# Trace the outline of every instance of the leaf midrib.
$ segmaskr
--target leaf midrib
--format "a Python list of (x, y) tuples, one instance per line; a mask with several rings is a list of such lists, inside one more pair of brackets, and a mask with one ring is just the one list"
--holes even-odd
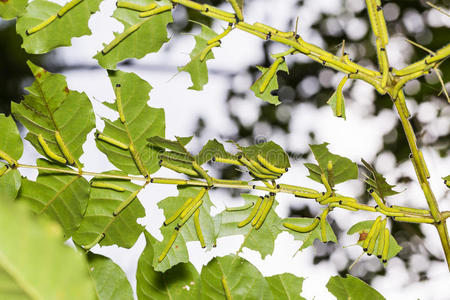
[(0, 265), (11, 278), (16, 282), (18, 286), (22, 288), (23, 292), (31, 299), (39, 300), (43, 300), (33, 286), (23, 278), (20, 274), (19, 270), (17, 270), (15, 266), (12, 265), (9, 261), (4, 255), (4, 254), (1, 250), (0, 253)]

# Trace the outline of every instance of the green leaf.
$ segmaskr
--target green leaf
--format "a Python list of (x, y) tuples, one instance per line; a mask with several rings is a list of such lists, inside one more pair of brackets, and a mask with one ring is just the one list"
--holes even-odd
[(308, 177), (317, 182), (322, 183), (321, 178), (321, 171), (322, 173), (320, 166), (312, 163), (306, 163), (303, 165), (307, 168), (310, 173)]
[(156, 147), (162, 148), (163, 149), (167, 149), (177, 153), (184, 154), (188, 154), (188, 152), (184, 146), (184, 144), (183, 144), (178, 141), (172, 141), (158, 136), (154, 136), (147, 139), (147, 140), (151, 146)]
[(366, 169), (372, 174), (372, 178), (367, 178), (365, 181), (369, 186), (375, 190), (380, 197), (384, 200), (385, 197), (395, 195), (400, 193), (392, 189), (396, 186), (388, 184), (384, 176), (377, 172), (374, 167), (367, 162), (363, 159), (361, 159), (362, 162)]
[[(358, 169), (356, 164), (349, 159), (329, 152), (327, 147), (328, 143), (323, 143), (316, 145), (309, 145), (318, 163), (320, 168), (325, 174), (328, 177), (327, 169), (328, 161), (332, 160), (333, 170), (333, 176), (335, 184), (341, 183), (349, 180), (358, 178)], [(314, 174), (310, 173), (308, 177), (312, 179), (321, 183), (320, 176), (318, 181), (314, 170)]]
[(269, 277), (265, 277), (268, 283), (272, 292), (274, 299), (293, 299), (304, 300), (306, 299), (300, 296), (302, 289), (302, 285), (305, 278), (298, 277), (292, 274), (286, 273), (276, 275)]
[(177, 265), (163, 273), (161, 272), (155, 271), (152, 265), (154, 260), (155, 254), (158, 255), (154, 249), (154, 245), (158, 243), (149, 233), (145, 231), (146, 242), (146, 246), (139, 259), (136, 273), (137, 285), (137, 293), (138, 299), (197, 299), (193, 297), (192, 286), (199, 276), (199, 275), (194, 267), (191, 263), (183, 263)]
[[(158, 52), (164, 43), (169, 41), (166, 28), (169, 23), (173, 22), (172, 14), (170, 10), (150, 17), (145, 19), (139, 17), (139, 12), (124, 8), (117, 8), (112, 16), (124, 25), (124, 30), (138, 23), (143, 22), (139, 29), (132, 33), (106, 54), (103, 54), (100, 50), (94, 57), (103, 68), (108, 69), (115, 69), (118, 62), (130, 58), (141, 58), (149, 53)], [(157, 1), (160, 6), (171, 5), (171, 2), (167, 0)], [(144, 5), (156, 2), (151, 0), (145, 0), (138, 3)], [(114, 33), (116, 37), (120, 33)]]
[(14, 18), (20, 16), (25, 12), (25, 8), (28, 4), (28, 0), (3, 0), (1, 1), (0, 2), (0, 17), (5, 20), (13, 19)]
[[(334, 116), (338, 117), (336, 112), (336, 108), (337, 96), (338, 91), (335, 91), (333, 94), (326, 103), (331, 106)], [(342, 96), (342, 119), (343, 117), (345, 121), (346, 120), (345, 107), (345, 102), (343, 94)], [(340, 92), (341, 92), (342, 95), (342, 89)]]
[(272, 295), (271, 290), (268, 283), (256, 267), (241, 257), (232, 255), (222, 257), (216, 257), (203, 268), (201, 274), (201, 291), (199, 299), (225, 299), (225, 294), (222, 280), (226, 280), (232, 299), (275, 299)]
[(205, 25), (201, 24), (201, 34), (195, 36), (196, 43), (194, 49), (191, 51), (190, 56), (191, 61), (183, 67), (178, 67), (178, 71), (180, 72), (184, 71), (189, 73), (193, 84), (189, 89), (201, 91), (203, 87), (208, 81), (208, 73), (206, 61), (210, 59), (214, 59), (214, 55), (212, 50), (207, 54), (203, 62), (200, 61), (200, 57), (203, 50), (208, 46), (207, 41), (218, 35), (213, 30)]
[[(121, 84), (121, 94), (123, 110), (125, 118), (125, 125), (117, 118), (114, 122), (104, 118), (105, 124), (103, 134), (128, 145), (132, 142), (148, 174), (156, 172), (159, 168), (158, 149), (149, 148), (147, 144), (146, 138), (153, 136), (164, 136), (165, 132), (165, 121), (164, 110), (150, 107), (147, 104), (152, 87), (146, 82), (133, 73), (128, 73), (120, 71), (108, 71), (112, 85)], [(139, 175), (141, 174), (129, 150), (124, 150), (108, 143), (97, 139), (96, 142), (99, 149), (106, 154), (110, 162), (115, 166), (128, 174)], [(107, 106), (117, 111), (116, 104), (107, 103)]]
[(91, 102), (85, 93), (81, 93), (74, 91), (68, 89), (65, 77), (59, 74), (53, 74), (29, 62), (27, 62), (36, 80), (31, 86), (27, 88), (29, 93), (20, 104), (12, 102), (12, 111), (14, 115), (29, 131), (26, 137), (40, 154), (47, 156), (40, 144), (38, 140), (38, 135), (41, 134), (51, 150), (59, 156), (64, 157), (64, 156), (55, 139), (55, 132), (59, 131), (66, 146), (77, 161), (83, 153), (82, 147), (87, 135), (95, 126), (95, 117)]
[[(367, 234), (375, 221), (376, 220), (368, 220), (370, 221), (365, 221), (359, 222), (355, 224), (348, 230), (347, 234), (350, 235), (357, 233), (359, 234), (359, 239), (358, 237), (357, 245), (362, 246), (367, 235)], [(402, 249), (402, 247), (398, 245), (397, 241), (395, 239), (390, 232), (389, 241), (389, 247), (387, 259), (388, 260), (397, 255)], [(377, 240), (374, 249), (378, 249), (378, 238)]]
[(111, 259), (107, 257), (89, 252), (88, 255), (89, 267), (90, 275), (94, 281), (97, 294), (99, 300), (126, 300), (128, 299), (133, 300), (133, 291), (124, 271), (116, 264)]
[[(284, 231), (286, 231), (293, 235), (295, 240), (298, 240), (303, 242), (299, 250), (300, 251), (309, 247), (313, 245), (313, 241), (317, 239), (321, 241), (321, 229), (319, 224), (315, 229), (309, 232), (305, 233), (301, 233), (284, 227), (284, 226), (280, 225)], [(288, 223), (303, 227), (310, 225), (314, 220), (314, 218), (299, 218), (287, 218), (283, 219), (281, 223), (287, 222)], [(332, 242), (337, 243), (337, 239), (335, 235), (333, 230), (327, 221), (326, 228), (326, 232), (327, 242)]]
[[(22, 179), (20, 173), (17, 169), (14, 169), (8, 168), (4, 174), (0, 176), (0, 190), (3, 197), (3, 201), (11, 201), (15, 200), (18, 194), (21, 184)], [(5, 164), (1, 162), (0, 162), (0, 170)]]
[(23, 145), (21, 137), (18, 129), (14, 120), (11, 116), (6, 117), (4, 114), (0, 114), (0, 130), (1, 134), (0, 145), (0, 150), (4, 152), (14, 159), (19, 160), (23, 153)]
[(44, 299), (48, 300), (81, 299), (95, 299), (94, 288), (88, 274), (88, 266), (83, 255), (78, 254), (75, 250), (63, 244), (62, 232), (59, 225), (46, 219), (37, 219), (19, 205), (0, 201), (0, 241), (0, 299)]
[[(189, 260), (186, 246), (186, 242), (191, 241), (198, 241), (198, 239), (194, 224), (194, 215), (179, 229), (178, 237), (165, 258), (161, 263), (158, 263), (158, 256), (162, 253), (174, 231), (179, 219), (175, 221), (167, 226), (162, 226), (161, 231), (164, 238), (162, 242), (153, 245), (154, 250), (157, 255), (154, 258), (153, 265), (156, 271), (163, 272), (175, 265), (181, 262), (187, 263)], [(218, 233), (218, 228), (216, 228), (214, 221), (210, 214), (210, 211), (213, 204), (210, 200), (208, 193), (202, 197), (203, 203), (200, 209), (200, 224), (207, 249), (211, 249), (216, 244), (216, 240)], [(178, 186), (179, 195), (175, 197), (168, 197), (162, 200), (158, 203), (158, 207), (164, 210), (164, 215), (166, 219), (172, 216), (189, 198), (194, 198), (200, 192), (201, 188), (195, 187), (186, 187)]]
[[(66, 238), (71, 237), (81, 224), (88, 203), (89, 195), (89, 183), (82, 176), (60, 173), (53, 171), (39, 170), (39, 174), (35, 182), (24, 178), (22, 184), (18, 197), (18, 201), (23, 201), (27, 203), (33, 211), (39, 215), (45, 214), (60, 223), (63, 229)], [(61, 169), (62, 170), (72, 170), (68, 168), (53, 164), (40, 158), (37, 162), (38, 167)]]
[(275, 166), (279, 168), (289, 168), (290, 166), (289, 158), (287, 154), (282, 147), (275, 143), (271, 141), (267, 142), (256, 144), (246, 147), (242, 147), (235, 143), (238, 147), (244, 154), (246, 158), (251, 159), (257, 162), (258, 161), (257, 156), (259, 154), (265, 158), (268, 162)]
[(377, 300), (381, 300), (385, 299), (380, 293), (363, 281), (357, 278), (347, 274), (346, 277), (342, 277), (338, 276), (331, 277), (326, 286), (331, 293), (339, 300), (364, 299)]
[(263, 93), (260, 93), (260, 87), (264, 79), (267, 75), (267, 71), (270, 69), (261, 66), (257, 66), (258, 70), (262, 72), (262, 74), (255, 82), (250, 88), (258, 98), (262, 99), (262, 100), (272, 104), (277, 105), (281, 103), (277, 96), (272, 95), (272, 91), (279, 88), (277, 75), (278, 71), (283, 71), (289, 73), (287, 65), (285, 61), (280, 63), (274, 76), (271, 78), (269, 83)]
[(223, 145), (215, 139), (211, 140), (209, 140), (207, 144), (203, 147), (199, 154), (195, 157), (196, 162), (200, 165), (201, 165), (209, 161), (214, 157), (227, 158), (234, 158), (234, 156), (228, 153), (225, 149)]
[(71, 45), (71, 39), (74, 37), (79, 37), (92, 34), (88, 26), (90, 15), (96, 12), (99, 8), (100, 0), (86, 0), (81, 2), (61, 17), (58, 17), (46, 27), (28, 36), (26, 30), (30, 29), (46, 20), (50, 17), (57, 14), (61, 6), (55, 3), (44, 0), (36, 0), (29, 3), (25, 14), (18, 18), (16, 29), (18, 33), (22, 36), (23, 42), (22, 47), (27, 52), (31, 54), (40, 54), (48, 52), (58, 47)]
[[(136, 223), (137, 219), (145, 216), (145, 211), (137, 196), (122, 212), (116, 216), (113, 215), (114, 210), (134, 192), (141, 188), (139, 185), (134, 184), (127, 180), (113, 179), (101, 179), (101, 180), (124, 188), (125, 192), (120, 192), (109, 189), (96, 188), (92, 187), (89, 197), (89, 203), (82, 223), (79, 229), (74, 235), (73, 240), (80, 245), (89, 245), (103, 234), (105, 235), (99, 244), (105, 246), (114, 244), (126, 248), (131, 248), (135, 243), (137, 239), (144, 229), (144, 227)], [(106, 173), (125, 176), (126, 174), (115, 171)]]
[[(224, 211), (215, 217), (220, 221), (219, 237), (234, 235), (244, 235), (244, 240), (241, 246), (260, 252), (263, 259), (268, 255), (272, 254), (274, 249), (274, 243), (277, 237), (282, 231), (280, 228), (280, 222), (281, 220), (274, 210), (278, 204), (276, 199), (263, 225), (257, 230), (250, 223), (240, 228), (237, 225), (248, 217), (253, 207), (246, 210), (229, 212), (230, 211)], [(250, 202), (256, 203), (259, 197), (254, 195), (245, 194), (241, 194), (245, 201), (244, 205)]]

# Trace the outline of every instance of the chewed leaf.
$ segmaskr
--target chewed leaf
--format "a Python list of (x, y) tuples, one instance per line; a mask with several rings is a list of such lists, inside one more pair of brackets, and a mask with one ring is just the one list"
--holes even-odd
[(374, 167), (367, 162), (363, 159), (361, 159), (362, 162), (365, 168), (371, 173), (372, 177), (370, 178), (366, 178), (365, 182), (372, 188), (376, 191), (379, 196), (383, 199), (388, 196), (395, 195), (400, 193), (392, 189), (396, 186), (388, 184), (384, 176), (377, 172)]
[(201, 52), (208, 46), (207, 41), (211, 39), (217, 35), (212, 29), (205, 25), (201, 24), (202, 29), (200, 34), (195, 36), (196, 43), (194, 49), (191, 51), (190, 56), (191, 61), (183, 67), (178, 67), (178, 71), (180, 72), (184, 71), (189, 73), (193, 84), (189, 89), (201, 91), (203, 87), (208, 81), (208, 73), (206, 61), (210, 59), (214, 59), (214, 55), (211, 49), (203, 61), (200, 60)]
[[(118, 84), (121, 85), (120, 89), (124, 122), (119, 119), (112, 121), (108, 119), (103, 119), (106, 123), (102, 134), (119, 142), (125, 145), (125, 149), (104, 141), (104, 140), (97, 138), (97, 146), (102, 152), (106, 154), (111, 163), (123, 171), (129, 174), (140, 174), (145, 176), (145, 173), (151, 174), (159, 170), (158, 157), (159, 150), (154, 148), (150, 148), (145, 138), (153, 136), (164, 137), (165, 133), (165, 115), (163, 109), (150, 107), (147, 103), (149, 99), (149, 93), (152, 89), (151, 85), (133, 73), (128, 73), (120, 71), (108, 71), (113, 88)], [(117, 105), (109, 103), (107, 106), (117, 111)], [(134, 146), (134, 155), (131, 149), (126, 148), (131, 142)]]
[(14, 18), (20, 16), (24, 13), (25, 13), (25, 8), (28, 3), (28, 0), (11, 0), (7, 1), (0, 1), (0, 17), (5, 20), (13, 19)]
[[(327, 102), (327, 104), (331, 106), (334, 116), (340, 117), (342, 117), (345, 119), (346, 119), (345, 110), (345, 103), (343, 95), (342, 96), (341, 111), (341, 115), (339, 116), (337, 113), (337, 109), (336, 111), (338, 96), (338, 91), (335, 91), (332, 95)], [(340, 93), (342, 94), (342, 92)]]
[(170, 150), (177, 153), (182, 154), (188, 154), (188, 152), (184, 146), (186, 145), (184, 144), (177, 140), (178, 141), (173, 141), (163, 138), (159, 136), (154, 136), (147, 139), (147, 140), (150, 146), (157, 147), (164, 149)]
[(263, 73), (255, 82), (251, 87), (251, 89), (255, 94), (259, 98), (267, 102), (272, 104), (277, 105), (281, 103), (278, 98), (278, 96), (273, 94), (279, 87), (277, 75), (278, 71), (282, 71), (289, 72), (287, 65), (285, 61), (281, 62), (276, 69), (274, 76), (270, 80), (267, 86), (261, 94), (260, 89), (261, 85), (266, 78), (269, 68), (258, 66), (256, 67)]
[[(83, 153), (83, 144), (86, 139), (87, 135), (95, 126), (95, 118), (91, 102), (85, 93), (81, 93), (69, 89), (66, 82), (65, 77), (59, 74), (53, 74), (37, 66), (30, 62), (27, 62), (35, 78), (35, 80), (32, 85), (25, 89), (29, 92), (19, 104), (13, 102), (11, 106), (12, 113), (28, 130), (26, 138), (40, 154), (48, 157), (53, 158), (48, 150), (60, 157), (69, 160), (58, 141), (58, 134), (70, 155), (77, 161)], [(47, 151), (44, 146), (48, 146)]]
[[(161, 227), (161, 231), (164, 238), (162, 242), (156, 243), (152, 246), (155, 252), (155, 256), (153, 260), (153, 265), (156, 271), (164, 272), (168, 269), (179, 263), (187, 263), (189, 260), (186, 244), (189, 241), (199, 241), (194, 224), (194, 216), (191, 216), (187, 222), (180, 228), (176, 239), (167, 254), (161, 262), (158, 262), (158, 258), (166, 247), (175, 230), (175, 228), (181, 219), (178, 217), (165, 226)], [(210, 249), (216, 244), (217, 230), (214, 221), (210, 214), (210, 210), (213, 205), (207, 193), (201, 198), (203, 202), (199, 209), (199, 222), (204, 238), (206, 248)], [(179, 194), (174, 197), (168, 197), (162, 200), (158, 203), (158, 207), (164, 210), (164, 215), (166, 221), (172, 217), (186, 202), (190, 198), (195, 198), (199, 193), (202, 188), (194, 187), (184, 187), (178, 186)]]
[[(280, 220), (279, 216), (275, 213), (275, 207), (279, 204), (275, 201), (265, 220), (263, 225), (256, 231), (255, 227), (250, 223), (240, 228), (237, 225), (248, 217), (254, 207), (243, 210), (235, 211), (224, 211), (215, 217), (220, 223), (219, 237), (221, 237), (240, 234), (244, 236), (244, 240), (242, 246), (260, 252), (262, 258), (273, 253), (275, 240), (282, 231), (279, 227)], [(259, 197), (254, 195), (242, 194), (246, 204), (252, 202), (256, 204)]]
[[(101, 179), (103, 181), (123, 189), (123, 191), (119, 191), (111, 189), (91, 187), (89, 198), (89, 203), (83, 220), (78, 230), (74, 235), (73, 239), (77, 244), (85, 246), (89, 245), (93, 246), (92, 243), (97, 241), (102, 245), (116, 245), (126, 248), (131, 248), (135, 243), (140, 234), (141, 234), (145, 228), (136, 222), (137, 219), (145, 216), (145, 211), (137, 196), (123, 211), (116, 215), (114, 214), (115, 210), (135, 192), (141, 190), (139, 186), (127, 180), (115, 179)], [(123, 175), (127, 175), (122, 172), (114, 171), (107, 174)]]
[[(167, 25), (173, 21), (171, 10), (166, 11), (146, 18), (139, 18), (139, 12), (124, 8), (118, 8), (113, 12), (113, 17), (122, 23), (125, 26), (123, 32), (136, 25), (137, 29), (125, 37), (115, 46), (109, 51), (105, 53), (99, 51), (94, 57), (103, 68), (108, 69), (115, 69), (118, 62), (128, 58), (141, 58), (150, 53), (159, 51), (163, 44), (169, 41), (167, 34)], [(170, 1), (166, 0), (162, 0), (157, 2), (159, 6), (171, 5)], [(156, 1), (150, 0), (141, 1), (142, 6), (153, 3)], [(115, 38), (121, 34), (115, 33)], [(105, 46), (111, 43), (111, 39)]]
[[(23, 40), (22, 48), (30, 54), (40, 54), (48, 52), (58, 47), (65, 46), (70, 46), (72, 38), (91, 34), (88, 24), (91, 15), (98, 10), (101, 0), (84, 0), (68, 11), (62, 17), (56, 17), (58, 12), (61, 8), (59, 4), (45, 0), (36, 0), (29, 3), (26, 9), (26, 13), (19, 17), (16, 28), (17, 32), (22, 36)], [(54, 19), (48, 25), (32, 34), (27, 34), (27, 31), (44, 22), (50, 18)]]
[(284, 273), (269, 277), (265, 277), (270, 287), (273, 294), (273, 299), (291, 299), (304, 300), (306, 299), (300, 296), (302, 291), (302, 287), (304, 278), (295, 276), (295, 275), (288, 273)]
[[(320, 170), (328, 177), (327, 167), (330, 160), (332, 162), (333, 178), (335, 184), (341, 183), (349, 180), (358, 178), (358, 169), (356, 164), (349, 159), (329, 152), (327, 147), (329, 143), (323, 143), (316, 145), (309, 145), (312, 151), (316, 160), (319, 164)], [(308, 177), (316, 181), (321, 182), (319, 177), (321, 176), (317, 177), (317, 168), (312, 166), (311, 164), (308, 164), (308, 169), (310, 169), (310, 175)]]
[[(359, 222), (355, 224), (348, 230), (347, 234), (350, 235), (358, 233), (359, 235), (357, 242), (357, 245), (362, 246), (367, 235), (367, 234), (375, 221), (373, 220), (368, 220), (370, 221), (365, 221)], [(398, 245), (398, 244), (390, 232), (389, 237), (389, 247), (387, 259), (388, 260), (397, 255), (402, 249), (402, 247)], [(377, 239), (374, 249), (378, 249), (378, 241)]]

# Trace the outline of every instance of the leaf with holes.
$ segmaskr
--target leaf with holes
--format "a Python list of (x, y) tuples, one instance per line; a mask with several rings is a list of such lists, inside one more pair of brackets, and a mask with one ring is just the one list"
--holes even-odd
[[(141, 58), (150, 53), (158, 52), (164, 43), (169, 42), (166, 26), (173, 21), (171, 10), (151, 16), (147, 18), (139, 18), (139, 12), (124, 8), (117, 8), (112, 16), (124, 25), (124, 31), (137, 24), (140, 24), (139, 28), (125, 38), (108, 52), (104, 54), (101, 50), (94, 57), (103, 68), (108, 69), (115, 69), (118, 62), (130, 58)], [(159, 6), (172, 5), (170, 1), (166, 0), (156, 2)], [(153, 0), (145, 0), (138, 4), (145, 5), (155, 3)], [(114, 33), (116, 38), (121, 33)]]
[[(12, 111), (14, 115), (29, 131), (26, 137), (40, 154), (49, 157), (47, 151), (46, 153), (38, 140), (38, 135), (42, 135), (50, 150), (61, 157), (65, 157), (62, 150), (56, 141), (55, 132), (59, 132), (65, 145), (77, 162), (83, 152), (82, 147), (86, 139), (87, 134), (95, 127), (95, 118), (91, 102), (85, 93), (81, 93), (74, 91), (68, 89), (64, 76), (57, 74), (53, 74), (29, 62), (27, 62), (35, 78), (34, 84), (26, 89), (29, 92), (19, 104), (12, 102)], [(81, 165), (78, 161), (76, 164)]]
[(214, 59), (214, 55), (212, 49), (208, 53), (205, 57), (203, 61), (200, 61), (200, 57), (203, 50), (208, 46), (207, 41), (218, 35), (213, 30), (205, 25), (201, 24), (201, 33), (195, 36), (196, 43), (194, 48), (190, 54), (190, 62), (184, 66), (178, 68), (179, 73), (183, 71), (189, 73), (193, 84), (189, 89), (196, 90), (203, 90), (203, 86), (208, 83), (208, 73), (206, 61), (210, 59)]
[(101, 0), (84, 0), (71, 9), (61, 17), (56, 17), (54, 21), (42, 29), (34, 33), (28, 35), (27, 31), (47, 20), (52, 16), (56, 16), (61, 7), (59, 4), (45, 0), (35, 0), (30, 2), (26, 9), (26, 13), (19, 17), (16, 26), (17, 33), (21, 34), (23, 41), (22, 47), (27, 52), (31, 54), (40, 54), (48, 52), (58, 47), (65, 46), (70, 46), (72, 38), (91, 34), (88, 24), (91, 14), (98, 11)]
[[(109, 71), (109, 75), (112, 85), (121, 84), (121, 97), (125, 121), (123, 124), (119, 118), (113, 121), (103, 118), (105, 125), (103, 134), (127, 145), (133, 144), (145, 170), (149, 175), (159, 170), (158, 157), (159, 150), (148, 146), (146, 138), (154, 136), (164, 137), (165, 131), (165, 121), (164, 110), (150, 107), (147, 104), (152, 87), (146, 82), (133, 73), (128, 73), (120, 71)], [(111, 163), (124, 172), (135, 175), (142, 174), (130, 150), (125, 150), (115, 146), (102, 140), (96, 139), (97, 146), (108, 158)], [(104, 103), (110, 108), (117, 110), (116, 104), (110, 103)]]
[[(128, 199), (132, 193), (140, 189), (139, 185), (134, 184), (127, 180), (115, 179), (101, 179), (117, 186), (121, 187), (126, 190), (122, 192), (109, 189), (91, 187), (91, 191), (89, 197), (89, 203), (82, 223), (77, 232), (74, 234), (73, 239), (77, 244), (86, 246), (91, 244), (99, 239), (104, 235), (99, 244), (104, 246), (113, 245), (126, 248), (131, 248), (135, 243), (137, 239), (144, 229), (144, 227), (136, 223), (137, 219), (145, 216), (145, 210), (137, 197), (122, 211), (116, 216), (112, 213), (120, 206), (122, 202)], [(126, 174), (115, 171), (107, 173), (108, 174), (127, 176)]]
[[(63, 229), (66, 238), (71, 237), (81, 224), (88, 203), (89, 195), (89, 185), (84, 177), (68, 174), (54, 172), (41, 169), (35, 182), (24, 178), (22, 181), (22, 186), (19, 192), (18, 201), (26, 202), (32, 210), (39, 215), (44, 214), (59, 222)], [(57, 165), (42, 159), (37, 160), (37, 167), (60, 169), (66, 172), (71, 169)]]

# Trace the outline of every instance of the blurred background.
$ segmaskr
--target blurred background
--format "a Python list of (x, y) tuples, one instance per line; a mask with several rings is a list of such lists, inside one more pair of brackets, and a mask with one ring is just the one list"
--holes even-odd
[[(349, 80), (344, 89), (347, 120), (335, 118), (326, 102), (332, 94), (343, 76), (301, 55), (287, 56), (289, 73), (278, 72), (280, 105), (274, 106), (257, 99), (249, 88), (259, 75), (255, 65), (269, 66), (273, 61), (269, 54), (285, 51), (286, 47), (265, 41), (236, 30), (222, 40), (222, 47), (213, 49), (216, 59), (208, 61), (209, 82), (201, 92), (186, 89), (191, 85), (188, 73), (177, 74), (177, 67), (186, 64), (194, 44), (193, 34), (200, 32), (199, 26), (187, 20), (196, 20), (211, 26), (220, 33), (226, 22), (213, 21), (179, 5), (174, 12), (174, 22), (168, 29), (171, 40), (158, 54), (150, 54), (140, 60), (129, 59), (118, 65), (118, 69), (136, 73), (152, 85), (150, 106), (164, 108), (166, 113), (166, 137), (195, 135), (188, 148), (196, 154), (209, 139), (217, 138), (222, 142), (231, 139), (245, 145), (271, 140), (279, 144), (289, 153), (293, 167), (283, 178), (283, 182), (316, 188), (320, 186), (306, 177), (308, 173), (303, 163), (313, 161), (308, 144), (328, 142), (331, 152), (348, 157), (359, 164), (362, 157), (373, 165), (401, 193), (388, 199), (391, 204), (425, 208), (426, 203), (408, 156), (409, 148), (390, 99), (386, 96), (379, 96), (367, 83)], [(362, 252), (360, 247), (342, 247), (354, 245), (358, 236), (346, 236), (346, 231), (356, 222), (376, 217), (372, 214), (335, 211), (327, 217), (339, 240), (339, 244), (323, 244), (316, 241), (315, 246), (298, 253), (299, 245), (288, 232), (277, 237), (274, 254), (262, 259), (257, 252), (244, 249), (242, 256), (254, 264), (267, 276), (284, 272), (289, 272), (306, 278), (302, 294), (306, 299), (334, 299), (324, 286), (330, 276), (350, 273), (371, 284), (388, 299), (448, 299), (448, 283), (450, 278), (436, 231), (430, 226), (391, 222), (392, 233), (404, 250), (384, 268), (376, 258), (364, 256), (349, 272), (348, 268)], [(86, 92), (93, 103), (99, 129), (104, 128), (100, 117), (116, 118), (115, 113), (102, 105), (100, 101), (113, 101), (114, 94), (105, 70), (100, 68), (92, 56), (113, 38), (112, 31), (122, 32), (124, 25), (110, 17), (115, 8), (115, 1), (105, 1), (90, 21), (91, 36), (72, 39), (73, 46), (56, 50), (46, 55), (29, 56), (21, 48), (21, 38), (15, 34), (15, 21), (0, 21), (0, 112), (10, 113), (10, 101), (19, 101), (32, 80), (26, 64), (26, 58), (50, 71), (65, 74), (70, 89)], [(245, 0), (245, 16), (249, 23), (262, 22), (285, 31), (294, 30), (296, 17), (299, 21), (298, 32), (303, 39), (334, 53), (339, 53), (345, 39), (345, 50), (353, 60), (365, 66), (377, 69), (374, 42), (363, 0), (327, 0), (285, 1)], [(405, 85), (407, 103), (412, 115), (411, 121), (431, 174), (431, 185), (442, 210), (450, 210), (450, 194), (440, 178), (450, 174), (450, 106), (442, 93), (437, 76), (433, 73)], [(391, 65), (400, 68), (428, 54), (424, 51), (408, 43), (407, 38), (434, 51), (448, 43), (450, 35), (450, 18), (432, 9), (423, 0), (384, 1), (383, 6), (390, 36), (387, 49)], [(165, 197), (177, 194), (175, 187), (153, 185), (139, 195), (148, 215), (140, 221), (157, 238), (162, 239), (159, 229), (163, 221), (163, 214), (155, 204)], [(132, 249), (96, 246), (93, 251), (109, 256), (125, 270), (134, 287), (137, 260), (145, 244), (143, 235)], [(236, 252), (243, 238), (238, 236), (219, 239), (217, 248), (205, 253), (197, 242), (189, 242), (190, 259), (198, 269), (215, 256)], [(279, 195), (276, 211), (281, 217), (293, 216), (314, 217), (320, 210), (319, 206), (307, 200)], [(96, 147), (91, 132), (82, 161), (90, 171), (110, 170), (114, 168)], [(361, 172), (360, 179), (338, 185), (339, 193), (357, 197), (363, 202), (370, 202)], [(216, 205), (215, 214), (224, 209), (224, 205), (240, 201), (239, 191), (213, 190), (212, 199)], [(209, 165), (210, 172), (219, 178), (232, 179), (249, 176), (218, 165)], [(34, 163), (38, 155), (26, 140), (24, 162)], [(444, 62), (440, 68), (449, 91), (450, 62)], [(211, 4), (230, 11), (231, 7), (224, 1), (197, 1)], [(176, 173), (160, 170), (156, 175), (176, 177)], [(446, 0), (432, 2), (447, 9), (450, 3)], [(37, 172), (30, 171), (22, 173), (33, 179)]]

